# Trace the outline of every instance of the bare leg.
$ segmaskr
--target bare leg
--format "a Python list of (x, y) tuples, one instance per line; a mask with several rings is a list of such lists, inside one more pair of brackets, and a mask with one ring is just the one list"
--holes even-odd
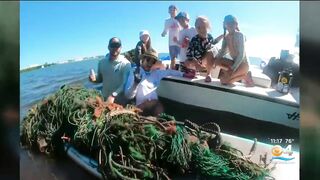
[(172, 57), (174, 58), (171, 58), (171, 60), (170, 69), (171, 69), (175, 70), (176, 58)]
[(241, 75), (234, 77), (233, 78), (229, 80), (230, 85), (231, 84), (240, 80), (244, 79), (246, 76), (246, 74), (242, 74), (244, 75)]
[(222, 58), (216, 58), (214, 61), (214, 66), (220, 66), (221, 68), (222, 69), (226, 71), (227, 70), (233, 65), (233, 61), (231, 60), (226, 59)]
[(192, 62), (190, 60), (186, 60), (184, 63), (184, 66), (187, 68), (191, 69), (192, 67)]
[(223, 70), (222, 73), (223, 71), (222, 75), (221, 73), (220, 82), (225, 85), (229, 84), (230, 79), (231, 75), (232, 74), (228, 71)]
[(215, 60), (213, 56), (212, 52), (209, 51), (209, 53), (208, 51), (202, 60), (206, 68), (207, 72), (207, 76), (210, 76), (211, 78), (211, 72), (214, 65)]
[(226, 73), (226, 75), (221, 79), (221, 83), (226, 84), (231, 84), (237, 81), (241, 80), (245, 78), (248, 72), (249, 68), (248, 63), (246, 62), (242, 62), (244, 63), (241, 63), (237, 70), (234, 72), (230, 74)]
[(178, 47), (176, 46), (169, 46), (169, 52), (171, 61), (170, 68), (171, 69), (175, 69), (175, 66), (177, 54), (179, 54), (177, 50)]
[(246, 77), (247, 74), (249, 69), (249, 66), (247, 62), (242, 62), (244, 63), (241, 63), (237, 70), (233, 73), (232, 74), (230, 79), (230, 83), (233, 83), (237, 81), (241, 80)]
[(221, 72), (219, 76), (220, 82), (223, 84), (230, 84), (227, 82), (229, 82), (231, 75), (232, 77), (232, 72), (230, 71), (229, 70), (233, 64), (233, 61), (228, 59), (222, 58), (216, 58), (215, 61), (215, 66), (220, 66), (221, 70)]
[(186, 67), (186, 68), (193, 69), (201, 69), (202, 68), (200, 64), (195, 60), (186, 60), (184, 63)]

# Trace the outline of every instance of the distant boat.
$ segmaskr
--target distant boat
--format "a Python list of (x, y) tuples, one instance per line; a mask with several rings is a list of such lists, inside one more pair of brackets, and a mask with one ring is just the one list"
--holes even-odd
[(41, 68), (44, 68), (44, 65), (42, 65)]
[(162, 60), (170, 60), (170, 56), (169, 53), (159, 53), (159, 59)]

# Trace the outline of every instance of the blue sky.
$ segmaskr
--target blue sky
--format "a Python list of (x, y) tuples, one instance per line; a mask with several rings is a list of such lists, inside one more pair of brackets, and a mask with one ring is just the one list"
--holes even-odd
[(174, 2), (170, 1), (158, 2), (108, 2), (104, 1), (92, 2), (30, 2), (22, 1), (20, 4), (20, 68), (24, 68), (35, 64), (49, 63), (71, 59), (76, 59), (90, 56), (103, 55), (108, 52), (107, 47), (108, 40), (112, 37), (117, 36), (122, 40), (123, 47), (122, 52), (133, 49), (139, 40), (139, 31), (145, 29), (150, 31), (153, 47), (159, 52), (168, 52), (168, 37), (161, 37), (165, 19), (169, 17), (168, 10), (169, 5), (174, 4), (178, 7), (178, 11), (184, 11), (188, 12), (191, 18), (190, 24), (194, 27), (194, 21), (197, 16), (204, 15), (208, 17), (211, 22), (212, 26), (211, 34), (215, 37), (223, 33), (222, 24), (224, 16), (231, 14), (238, 18), (240, 30), (247, 36), (247, 52), (249, 56), (258, 56), (266, 58), (279, 55), (281, 49), (289, 49), (294, 45), (299, 28), (299, 1), (290, 1), (278, 2), (274, 1), (266, 2), (255, 1), (247, 2), (238, 1), (234, 2), (212, 2), (208, 1), (200, 2), (180, 1)]

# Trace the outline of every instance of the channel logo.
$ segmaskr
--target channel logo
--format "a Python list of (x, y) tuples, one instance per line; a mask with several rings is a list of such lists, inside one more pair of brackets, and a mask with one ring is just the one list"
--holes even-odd
[(291, 149), (291, 145), (288, 145), (284, 150), (280, 145), (277, 145), (273, 146), (273, 147), (271, 151), (272, 153), (272, 160), (276, 160), (289, 161), (294, 159), (293, 155), (293, 151)]

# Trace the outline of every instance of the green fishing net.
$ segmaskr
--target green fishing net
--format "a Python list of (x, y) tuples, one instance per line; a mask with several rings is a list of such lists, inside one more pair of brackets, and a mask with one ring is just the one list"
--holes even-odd
[(182, 122), (178, 121), (172, 116), (165, 114), (161, 114), (157, 117), (146, 117), (139, 115), (140, 110), (131, 104), (125, 107), (112, 103), (108, 104), (102, 100), (102, 95), (98, 90), (86, 89), (80, 86), (63, 86), (55, 93), (47, 97), (31, 108), (21, 124), (21, 144), (31, 149), (53, 155), (64, 150), (65, 145), (72, 145), (80, 151), (98, 162), (100, 172), (104, 178), (129, 179), (170, 179), (175, 177), (200, 176), (209, 179), (215, 178), (226, 179), (262, 179), (270, 175), (270, 170), (253, 162), (229, 144), (221, 142), (220, 129), (218, 125), (214, 124), (214, 129), (198, 125), (189, 121)]

